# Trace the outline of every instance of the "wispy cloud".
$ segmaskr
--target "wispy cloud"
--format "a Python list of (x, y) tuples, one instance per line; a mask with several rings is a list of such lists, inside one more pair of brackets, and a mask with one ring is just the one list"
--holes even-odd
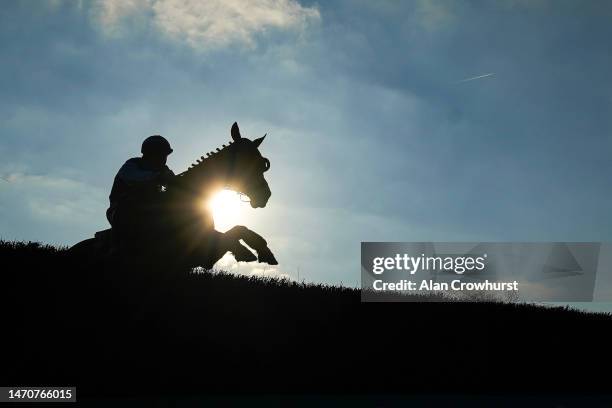
[(304, 7), (294, 0), (211, 0), (207, 1), (189, 0), (99, 0), (94, 10), (94, 16), (107, 34), (114, 35), (121, 33), (124, 24), (130, 23), (129, 17), (143, 17), (148, 21), (161, 33), (168, 38), (185, 43), (197, 50), (215, 49), (234, 44), (250, 47), (255, 47), (255, 36), (271, 29), (286, 30), (303, 30), (308, 23), (320, 19), (319, 10), (313, 7)]
[(496, 74), (494, 73), (489, 73), (485, 74), (468, 78), (458, 81), (458, 83), (460, 83), (472, 81), (474, 80), (488, 77), (493, 76)]

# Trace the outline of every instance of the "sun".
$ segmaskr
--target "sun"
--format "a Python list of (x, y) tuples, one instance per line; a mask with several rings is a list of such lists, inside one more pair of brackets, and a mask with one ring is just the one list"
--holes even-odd
[(243, 223), (243, 207), (245, 203), (242, 202), (239, 194), (230, 190), (222, 190), (213, 196), (206, 204), (208, 209), (212, 211), (216, 229), (222, 232), (224, 232), (235, 226)]

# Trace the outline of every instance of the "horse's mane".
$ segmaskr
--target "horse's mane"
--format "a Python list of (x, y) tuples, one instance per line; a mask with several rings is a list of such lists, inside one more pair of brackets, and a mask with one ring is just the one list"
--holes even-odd
[(189, 166), (187, 170), (177, 175), (177, 176), (181, 177), (185, 177), (193, 174), (197, 172), (205, 167), (214, 159), (219, 158), (228, 152), (233, 151), (238, 143), (231, 140), (228, 145), (223, 144), (221, 148), (218, 148), (214, 151), (209, 152), (204, 156), (202, 156)]

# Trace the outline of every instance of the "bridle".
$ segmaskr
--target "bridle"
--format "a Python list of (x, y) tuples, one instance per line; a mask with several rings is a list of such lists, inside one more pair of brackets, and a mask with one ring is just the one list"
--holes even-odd
[[(240, 201), (243, 202), (250, 202), (251, 200), (246, 193), (239, 191), (238, 192), (238, 193), (240, 197)], [(269, 170), (271, 165), (269, 159), (262, 157), (264, 166), (263, 172), (265, 172)], [(254, 189), (258, 191), (258, 188)]]

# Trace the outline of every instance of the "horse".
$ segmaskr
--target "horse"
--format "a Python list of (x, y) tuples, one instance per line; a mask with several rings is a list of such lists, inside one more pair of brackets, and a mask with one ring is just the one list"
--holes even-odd
[[(212, 269), (213, 265), (228, 252), (232, 253), (238, 262), (248, 262), (257, 261), (274, 265), (278, 263), (263, 237), (244, 226), (236, 226), (225, 232), (219, 232), (214, 227), (214, 221), (210, 210), (202, 204), (222, 189), (234, 190), (248, 197), (252, 208), (264, 208), (271, 196), (271, 191), (263, 174), (270, 169), (270, 161), (260, 153), (259, 148), (266, 136), (253, 140), (241, 136), (239, 126), (235, 121), (231, 128), (231, 141), (215, 151), (202, 156), (184, 172), (177, 175), (168, 183), (155, 204), (156, 224), (157, 228), (152, 229), (151, 234), (159, 236), (147, 241), (144, 252), (139, 253), (131, 248), (119, 255), (123, 257), (133, 257), (144, 256), (161, 260), (168, 259), (186, 266)], [(102, 256), (111, 257), (116, 251), (111, 250), (113, 240), (112, 229), (96, 232), (95, 237), (78, 243), (69, 249), (69, 253), (84, 256), (90, 259)], [(257, 257), (249, 248), (255, 250)], [(243, 245), (241, 239), (247, 246)]]

